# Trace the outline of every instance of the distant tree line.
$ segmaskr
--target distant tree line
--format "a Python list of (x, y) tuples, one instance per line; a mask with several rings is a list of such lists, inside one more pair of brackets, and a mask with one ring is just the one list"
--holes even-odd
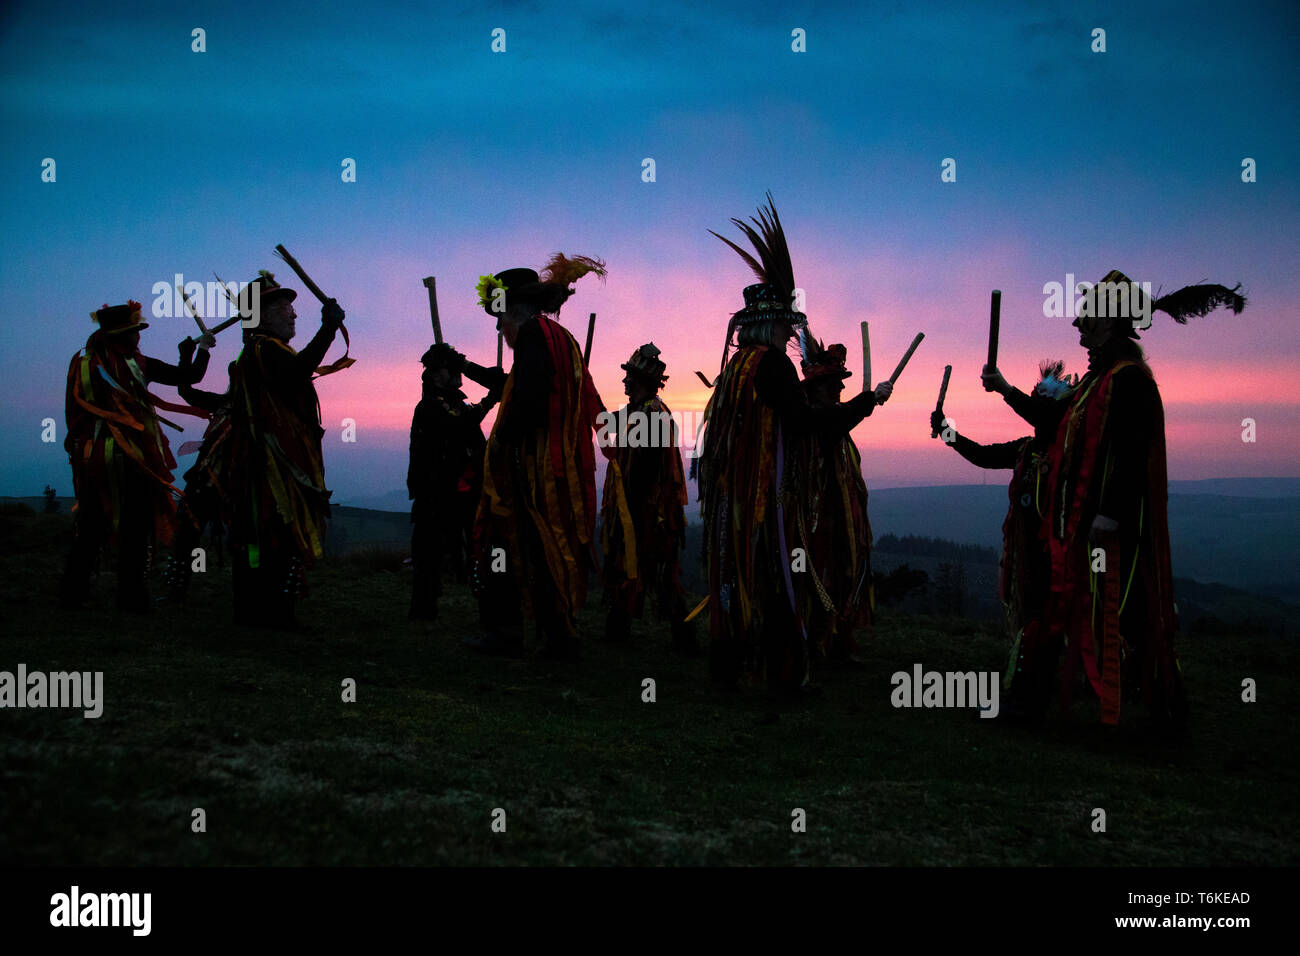
[(990, 547), (970, 544), (962, 544), (944, 539), (913, 535), (897, 536), (890, 533), (874, 538), (873, 550), (898, 554), (932, 557), (952, 561), (967, 562), (977, 564), (998, 563), (1001, 554), (995, 549)]

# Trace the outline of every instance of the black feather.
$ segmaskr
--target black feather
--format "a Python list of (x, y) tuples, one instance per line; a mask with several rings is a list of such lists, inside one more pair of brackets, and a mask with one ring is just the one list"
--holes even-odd
[(1176, 322), (1184, 325), (1190, 316), (1202, 317), (1219, 307), (1229, 307), (1236, 314), (1240, 314), (1246, 304), (1246, 298), (1237, 291), (1242, 287), (1239, 283), (1231, 289), (1219, 284), (1204, 284), (1185, 287), (1155, 300), (1152, 306), (1154, 310), (1162, 311), (1173, 317)]
[(754, 226), (733, 217), (732, 222), (745, 233), (757, 254), (757, 258), (743, 250), (737, 244), (710, 230), (712, 234), (723, 241), (740, 255), (750, 267), (760, 282), (773, 285), (785, 301), (789, 302), (794, 294), (795, 284), (789, 250), (783, 228), (775, 209), (772, 193), (768, 191), (766, 206), (758, 208), (758, 217), (750, 220)]

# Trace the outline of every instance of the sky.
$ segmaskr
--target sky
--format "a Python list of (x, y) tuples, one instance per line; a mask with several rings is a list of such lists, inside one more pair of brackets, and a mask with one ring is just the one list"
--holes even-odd
[[(554, 251), (603, 257), (608, 279), (583, 278), (560, 318), (582, 341), (589, 312), (598, 313), (591, 373), (608, 406), (622, 402), (621, 364), (644, 341), (661, 347), (670, 378), (662, 396), (675, 411), (699, 413), (709, 394), (694, 372), (716, 377), (728, 318), (752, 278), (745, 264), (707, 231), (740, 238), (730, 218), (751, 216), (770, 189), (785, 226), (813, 334), (848, 346), (851, 389), (862, 384), (859, 322), (870, 322), (873, 380), (886, 377), (917, 331), (926, 336), (888, 402), (854, 430), (869, 487), (997, 482), (930, 437), (928, 423), (945, 363), (955, 367), (944, 409), (961, 431), (978, 441), (1005, 441), (1027, 432), (1000, 399), (981, 390), (991, 289), (1002, 290), (1000, 368), (1026, 391), (1046, 357), (1082, 373), (1087, 361), (1069, 317), (1044, 316), (1045, 285), (1100, 278), (1112, 268), (1166, 291), (1197, 282), (1243, 283), (1249, 306), (1178, 325), (1159, 313), (1142, 339), (1165, 403), (1171, 479), (1300, 475), (1300, 222), (1298, 8), (1292, 3), (710, 4), (665, 2), (622, 11), (607, 4), (238, 4), (6, 4), (0, 14), (0, 186), (3, 404), (0, 494), (37, 495), (46, 484), (72, 492), (62, 427), (66, 367), (93, 329), (88, 312), (133, 297), (152, 309), (155, 282), (251, 279), (261, 267), (299, 290), (299, 347), (313, 334), (319, 306), (271, 250), (281, 242), (347, 311), (355, 366), (320, 381), (327, 482), (343, 504), (403, 487), (410, 415), (419, 397), (419, 356), (432, 340), (424, 276), (435, 275), (445, 338), (482, 365), (495, 362), (495, 326), (475, 303), (478, 276), (512, 267), (540, 268)], [(177, 342), (196, 330), (186, 317), (151, 317), (143, 351), (174, 362)], [(220, 391), (239, 344), (234, 329), (221, 336), (204, 387)], [(201, 436), (201, 421), (188, 418), (172, 445)], [(42, 442), (44, 419), (57, 421), (57, 442)], [(1243, 419), (1255, 421), (1255, 442), (1243, 441)], [(355, 421), (355, 442), (344, 442), (343, 419)]]

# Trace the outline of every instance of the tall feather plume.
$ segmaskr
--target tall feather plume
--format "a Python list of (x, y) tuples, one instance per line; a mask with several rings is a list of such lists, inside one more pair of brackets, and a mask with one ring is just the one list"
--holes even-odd
[(563, 253), (556, 252), (540, 272), (539, 277), (542, 282), (570, 285), (589, 273), (594, 273), (602, 279), (607, 275), (606, 264), (601, 259), (583, 256), (566, 257)]
[(1202, 317), (1219, 307), (1229, 307), (1236, 314), (1240, 314), (1246, 305), (1246, 298), (1237, 291), (1242, 287), (1240, 283), (1230, 289), (1219, 284), (1204, 284), (1185, 287), (1155, 300), (1151, 308), (1168, 313), (1179, 324), (1185, 324), (1190, 316)]
[[(774, 205), (772, 193), (767, 191), (767, 205), (759, 207), (757, 218), (751, 217), (752, 226), (736, 218), (730, 220), (744, 232), (757, 254), (756, 258), (734, 242), (711, 230), (707, 230), (735, 251), (749, 266), (760, 283), (773, 286), (783, 301), (792, 309), (795, 284), (789, 249), (782, 225)], [(799, 331), (798, 344), (800, 353), (806, 360), (810, 335), (805, 324)], [(725, 366), (736, 322), (734, 316), (729, 326), (721, 365)]]
[(757, 229), (738, 219), (730, 220), (744, 232), (758, 254), (758, 259), (748, 253), (737, 244), (711, 230), (709, 232), (735, 250), (750, 267), (760, 282), (775, 286), (788, 304), (792, 298), (795, 286), (789, 250), (781, 222), (775, 208), (770, 190), (767, 194), (767, 206), (758, 208), (758, 218), (750, 217)]

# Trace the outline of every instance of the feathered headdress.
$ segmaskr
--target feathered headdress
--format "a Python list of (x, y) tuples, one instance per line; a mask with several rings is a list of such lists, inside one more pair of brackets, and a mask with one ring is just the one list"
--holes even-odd
[(750, 267), (759, 282), (744, 289), (745, 306), (733, 315), (728, 327), (722, 362), (724, 367), (737, 325), (782, 318), (799, 327), (800, 351), (807, 362), (810, 337), (805, 316), (794, 308), (795, 283), (789, 249), (772, 195), (769, 190), (766, 206), (758, 208), (758, 218), (751, 217), (752, 226), (739, 219), (731, 218), (732, 222), (744, 232), (757, 254), (757, 259), (730, 240), (711, 230), (709, 232), (732, 248)]
[(826, 346), (818, 340), (807, 337), (803, 360), (801, 364), (805, 384), (809, 383), (828, 376), (845, 379), (853, 375), (846, 368), (847, 358), (847, 349), (843, 344), (837, 343)]
[(503, 301), (496, 290), (507, 293), (513, 298), (533, 303), (543, 312), (555, 314), (574, 291), (570, 286), (583, 276), (593, 272), (603, 280), (607, 274), (605, 262), (597, 258), (582, 256), (567, 257), (557, 251), (539, 273), (527, 268), (514, 268), (487, 275), (481, 276), (476, 289), (480, 306), (490, 313), (500, 311)]
[(1039, 364), (1040, 380), (1035, 389), (1035, 393), (1052, 399), (1059, 399), (1068, 395), (1070, 391), (1077, 383), (1077, 376), (1072, 377), (1064, 375), (1064, 360), (1051, 361), (1045, 360)]
[(589, 273), (594, 273), (603, 280), (607, 274), (606, 265), (601, 259), (583, 256), (566, 257), (563, 253), (556, 252), (539, 273), (540, 281), (544, 283), (555, 283), (568, 286)]
[(750, 218), (758, 230), (739, 219), (731, 218), (732, 222), (744, 232), (759, 255), (758, 261), (735, 243), (715, 232), (709, 231), (739, 254), (751, 268), (761, 284), (774, 287), (774, 291), (787, 303), (792, 303), (795, 286), (789, 250), (782, 226), (774, 206), (770, 190), (767, 194), (767, 206), (758, 208), (758, 219)]
[(1236, 314), (1241, 314), (1246, 304), (1246, 298), (1237, 291), (1242, 287), (1240, 283), (1230, 289), (1219, 284), (1203, 284), (1188, 286), (1167, 295), (1157, 297), (1153, 303), (1153, 310), (1165, 312), (1180, 324), (1185, 324), (1190, 316), (1202, 317), (1219, 307), (1229, 307)]
[[(1150, 327), (1150, 314), (1155, 311), (1163, 311), (1180, 324), (1185, 324), (1190, 316), (1202, 317), (1222, 306), (1230, 307), (1235, 314), (1240, 314), (1246, 304), (1245, 297), (1239, 293), (1240, 283), (1230, 289), (1219, 284), (1201, 284), (1184, 287), (1167, 295), (1150, 297), (1134, 282), (1117, 270), (1112, 270), (1085, 294), (1084, 304), (1079, 314), (1097, 314), (1113, 310), (1117, 297), (1122, 317), (1140, 317), (1142, 322), (1136, 321), (1124, 331), (1129, 337), (1138, 338), (1137, 332)], [(1112, 297), (1109, 310), (1101, 296), (1102, 289), (1107, 289)]]

